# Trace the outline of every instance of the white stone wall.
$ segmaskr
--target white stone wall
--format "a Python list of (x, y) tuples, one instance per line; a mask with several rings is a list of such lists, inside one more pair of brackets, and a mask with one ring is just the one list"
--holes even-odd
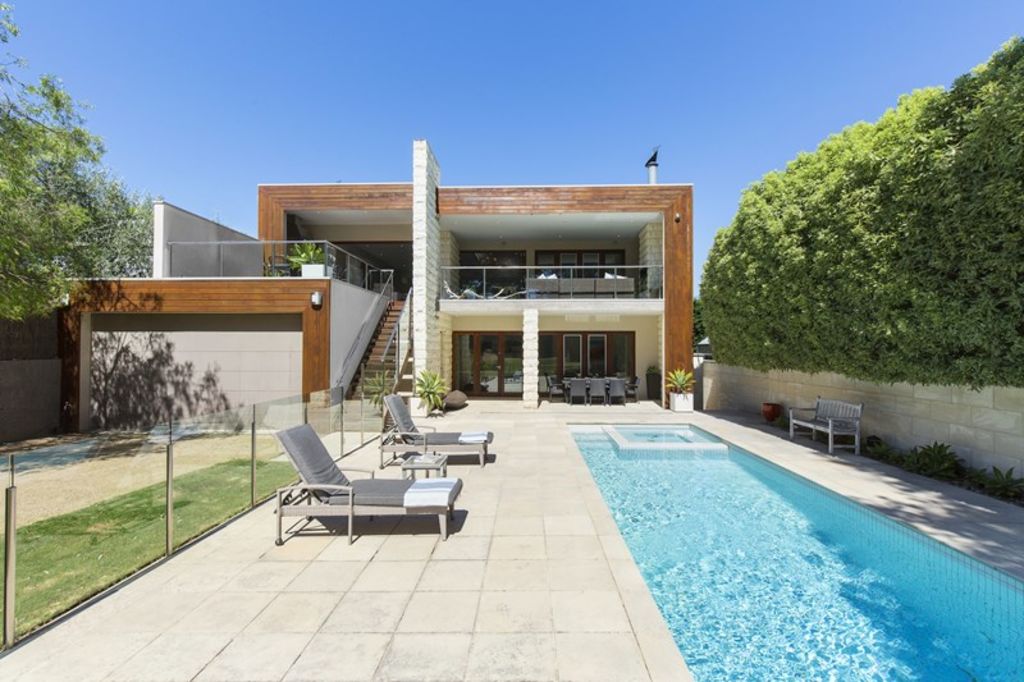
[(440, 168), (426, 140), (416, 140), (413, 144), (413, 359), (415, 374), (425, 369), (441, 372), (440, 341), (438, 330), (437, 300), (439, 292), (439, 279), (441, 230), (437, 210), (437, 190), (440, 180)]
[[(440, 259), (442, 267), (455, 267), (459, 266), (460, 260), (460, 245), (456, 236), (449, 230), (442, 230), (440, 236)], [(459, 289), (459, 280), (458, 271), (449, 271), (443, 274), (443, 279), (447, 281), (451, 289), (457, 292)], [(443, 292), (443, 280), (441, 286)]]
[(441, 375), (449, 387), (453, 387), (452, 348), (452, 319), (450, 315), (443, 313), (438, 313), (438, 332)]
[(784, 371), (763, 372), (706, 361), (704, 365), (704, 391), (705, 409), (734, 409), (757, 413), (763, 401), (777, 402), (789, 407), (812, 406), (818, 395), (864, 404), (864, 435), (878, 435), (888, 443), (904, 449), (937, 441), (949, 443), (966, 462), (977, 467), (1014, 467), (1016, 472), (1024, 472), (1024, 388), (989, 387), (976, 392), (964, 387), (900, 384), (885, 385), (855, 380), (833, 373), (810, 374)]
[[(638, 252), (638, 264), (643, 265), (663, 265), (663, 232), (661, 221), (647, 224), (640, 232), (638, 238), (639, 245)], [(654, 289), (660, 287), (662, 282), (662, 272), (658, 271), (649, 273), (648, 278), (649, 288)]]
[(535, 309), (524, 309), (523, 314), (523, 403), (525, 407), (534, 408), (539, 405), (539, 311)]

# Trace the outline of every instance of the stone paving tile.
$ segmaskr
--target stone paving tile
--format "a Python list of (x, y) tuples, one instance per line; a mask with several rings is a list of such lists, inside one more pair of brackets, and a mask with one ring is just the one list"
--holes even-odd
[(388, 682), (442, 682), (463, 680), (468, 660), (471, 638), (470, 634), (396, 634), (378, 670), (375, 679)]
[(321, 633), (314, 636), (285, 677), (286, 682), (362, 682), (372, 679), (391, 640), (391, 634), (343, 634)]
[[(639, 682), (650, 679), (636, 641), (631, 633), (601, 634), (558, 633), (556, 637), (557, 660), (559, 679), (563, 682)], [(681, 672), (679, 680), (685, 679)]]
[(550, 593), (546, 591), (509, 591), (485, 591), (481, 593), (475, 627), (476, 632), (509, 633), (528, 633), (549, 632), (553, 630), (551, 599)]
[(448, 633), (459, 632), (472, 632), (476, 616), (480, 593), (476, 591), (469, 592), (417, 592), (413, 594), (397, 627), (397, 632)]
[(482, 587), (486, 562), (481, 561), (449, 560), (429, 561), (424, 571), (417, 586), (417, 591), (457, 591), (474, 590), (479, 591)]
[(197, 682), (236, 682), (242, 680), (249, 682), (276, 682), (282, 678), (299, 657), (303, 650), (312, 638), (312, 634), (280, 633), (271, 634), (244, 634), (237, 637), (210, 662), (196, 678)]
[(369, 563), (364, 561), (314, 561), (306, 565), (303, 569), (284, 589), (290, 592), (344, 592), (350, 589), (359, 575)]
[(232, 633), (239, 632), (251, 622), (275, 597), (275, 592), (223, 592), (211, 595), (192, 611), (179, 620), (169, 630), (176, 632), (188, 633), (199, 632), (225, 632)]
[(287, 592), (278, 594), (272, 602), (256, 616), (245, 629), (245, 633), (264, 633), (285, 632), (296, 633), (317, 632), (342, 598), (342, 594), (337, 592)]
[(373, 561), (363, 571), (352, 586), (351, 591), (368, 591), (375, 592), (392, 590), (397, 591), (410, 591), (414, 589), (426, 565), (426, 561)]
[(165, 633), (149, 644), (110, 675), (109, 679), (118, 682), (176, 682), (180, 680), (190, 680), (202, 670), (231, 640), (230, 634), (189, 633)]
[(345, 595), (332, 613), (327, 618), (321, 629), (324, 632), (348, 632), (389, 633), (394, 632), (402, 616), (410, 596), (410, 592), (350, 592)]
[(510, 634), (488, 634), (474, 635), (471, 645), (465, 679), (483, 682), (513, 681), (520, 682), (525, 680), (539, 682), (557, 679), (557, 664), (554, 640), (549, 636), (522, 633)]

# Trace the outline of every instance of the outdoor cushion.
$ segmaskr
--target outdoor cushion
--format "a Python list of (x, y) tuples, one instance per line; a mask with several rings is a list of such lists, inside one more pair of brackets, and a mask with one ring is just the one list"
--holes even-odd
[(385, 396), (384, 400), (388, 408), (400, 431), (410, 433), (418, 433), (418, 429), (413, 420), (403, 399), (396, 394)]
[[(428, 447), (436, 444), (437, 446), (467, 444), (462, 440), (464, 434), (460, 432), (439, 432), (435, 433), (427, 433), (405, 438), (405, 442), (411, 444), (422, 444), (425, 436)], [(486, 432), (486, 440), (479, 440), (479, 444), (487, 443), (488, 444), (492, 443), (494, 436), (493, 432)], [(478, 444), (475, 440), (472, 444)]]
[(404, 503), (405, 508), (444, 507), (453, 505), (461, 490), (462, 484), (461, 478), (438, 478), (415, 481), (405, 494)]
[(304, 481), (309, 484), (318, 484), (348, 486), (350, 482), (333, 460), (322, 441), (310, 425), (306, 424), (278, 432), (277, 436), (286, 449)]
[[(376, 479), (360, 479), (352, 482), (352, 486), (355, 493), (355, 504), (360, 505), (388, 506), (403, 507), (406, 492), (414, 482), (410, 480)], [(328, 501), (332, 504), (348, 505), (348, 494), (332, 494)]]

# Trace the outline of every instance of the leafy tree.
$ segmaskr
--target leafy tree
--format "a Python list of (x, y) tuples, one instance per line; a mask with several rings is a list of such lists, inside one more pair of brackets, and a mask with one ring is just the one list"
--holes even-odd
[[(18, 71), (24, 64), (6, 53), (0, 68), (0, 318), (17, 319), (47, 312), (57, 306), (70, 291), (76, 278), (138, 274), (149, 258), (142, 198), (130, 193), (99, 166), (103, 150), (100, 141), (84, 128), (81, 110), (55, 77), (45, 75), (33, 84), (19, 79)], [(7, 5), (0, 4), (0, 44), (7, 45), (19, 33)]]
[(706, 336), (706, 332), (703, 317), (703, 313), (702, 302), (700, 298), (694, 298), (693, 303), (693, 343), (694, 347)]
[(825, 140), (814, 152), (799, 155), (783, 171), (770, 173), (744, 191), (733, 223), (717, 235), (702, 279), (703, 314), (718, 360), (762, 370), (833, 371), (866, 381), (1024, 386), (1024, 41), (1014, 39), (997, 52), (988, 63), (959, 78), (948, 91), (933, 87), (905, 96), (875, 123), (858, 123)]

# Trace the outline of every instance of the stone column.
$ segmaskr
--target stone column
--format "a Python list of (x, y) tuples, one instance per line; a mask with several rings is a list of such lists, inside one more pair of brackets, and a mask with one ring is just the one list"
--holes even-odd
[(539, 404), (539, 313), (537, 309), (524, 309), (523, 314), (523, 403), (525, 407), (536, 408)]
[(412, 223), (413, 247), (413, 366), (415, 375), (426, 369), (437, 371), (441, 369), (437, 314), (437, 302), (439, 290), (440, 247), (440, 224), (437, 209), (437, 190), (440, 180), (440, 168), (426, 140), (415, 140), (413, 146), (413, 200)]

